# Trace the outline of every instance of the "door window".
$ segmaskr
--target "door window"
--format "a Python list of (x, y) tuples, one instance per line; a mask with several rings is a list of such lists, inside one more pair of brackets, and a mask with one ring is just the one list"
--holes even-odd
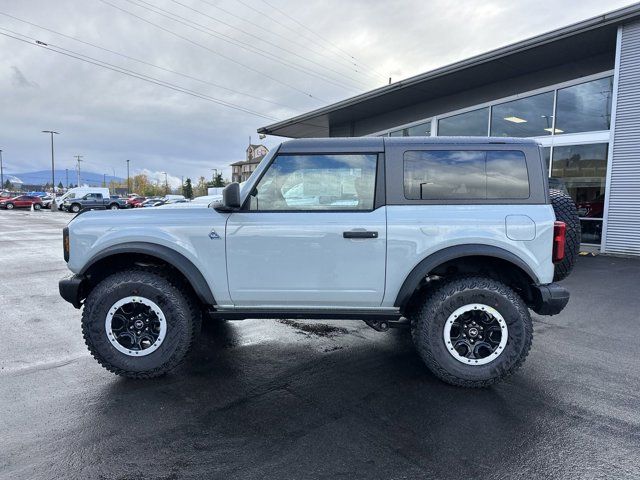
[(377, 154), (328, 154), (326, 155), (279, 155), (269, 167), (250, 197), (250, 211), (306, 211), (339, 210), (373, 210), (377, 158)]

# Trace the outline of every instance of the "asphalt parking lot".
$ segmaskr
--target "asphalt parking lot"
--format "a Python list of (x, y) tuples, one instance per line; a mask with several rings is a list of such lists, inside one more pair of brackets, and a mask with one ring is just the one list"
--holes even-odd
[(573, 275), (565, 283), (573, 293), (571, 303), (559, 317), (535, 317), (535, 342), (524, 368), (505, 383), (480, 391), (451, 388), (432, 377), (414, 352), (406, 331), (375, 332), (361, 322), (284, 322), (270, 319), (208, 324), (190, 360), (178, 372), (161, 379), (139, 382), (117, 378), (100, 367), (87, 353), (80, 331), (80, 312), (58, 297), (57, 280), (67, 273), (61, 250), (61, 228), (71, 217), (63, 213), (0, 211), (0, 314), (0, 479), (80, 478), (135, 479), (222, 478), (226, 479), (321, 478), (413, 479), (417, 478), (554, 479), (640, 479), (640, 294), (640, 260), (600, 256), (581, 258)]

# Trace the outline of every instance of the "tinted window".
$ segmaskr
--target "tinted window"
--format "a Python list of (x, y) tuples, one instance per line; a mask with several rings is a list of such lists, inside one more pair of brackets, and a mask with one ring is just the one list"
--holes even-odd
[(516, 100), (498, 105), (492, 106), (491, 125), (491, 136), (497, 136), (527, 137), (536, 136), (550, 135), (552, 131), (553, 113), (553, 106), (554, 92), (549, 92)]
[(488, 151), (486, 156), (487, 194), (487, 199), (521, 199), (529, 197), (529, 186), (528, 175), (525, 156), (523, 152), (519, 151)]
[(604, 130), (610, 130), (613, 83), (613, 77), (588, 82), (558, 90), (556, 113), (556, 133), (569, 133)]
[(416, 151), (406, 152), (404, 156), (404, 190), (406, 199), (419, 200), (513, 199), (529, 198), (529, 187), (525, 156), (521, 151), (437, 151)]
[(488, 107), (441, 119), (438, 122), (438, 130), (437, 134), (440, 136), (488, 136), (489, 109)]
[(250, 198), (250, 209), (265, 211), (310, 210), (373, 210), (375, 186), (375, 178), (377, 154), (346, 154), (344, 155), (279, 155), (269, 167), (257, 186), (257, 190)]

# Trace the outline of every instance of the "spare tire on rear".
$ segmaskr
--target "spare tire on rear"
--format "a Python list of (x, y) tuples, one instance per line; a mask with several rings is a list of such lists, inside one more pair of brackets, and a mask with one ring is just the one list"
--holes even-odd
[(550, 189), (550, 197), (557, 221), (563, 221), (566, 225), (566, 235), (564, 256), (563, 260), (555, 265), (554, 277), (554, 281), (558, 281), (562, 280), (568, 276), (572, 270), (579, 252), (581, 237), (581, 229), (580, 222), (575, 204), (570, 196), (560, 190)]

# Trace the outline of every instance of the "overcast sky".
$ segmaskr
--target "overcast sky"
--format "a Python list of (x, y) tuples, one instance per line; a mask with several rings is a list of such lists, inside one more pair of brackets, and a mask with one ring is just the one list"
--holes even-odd
[[(0, 12), (139, 60), (146, 64), (110, 53), (0, 14), (0, 32), (28, 40), (31, 44), (0, 35), (0, 141), (6, 172), (23, 172), (50, 168), (49, 138), (41, 130), (53, 129), (62, 133), (56, 137), (56, 161), (59, 168), (74, 168), (74, 154), (84, 155), (83, 170), (126, 176), (126, 159), (131, 159), (132, 173), (167, 171), (174, 178), (210, 176), (212, 168), (224, 169), (225, 177), (230, 177), (229, 163), (242, 159), (250, 136), (258, 144), (257, 128), (385, 84), (389, 75), (395, 81), (633, 3), (619, 0), (408, 0), (402, 1), (352, 0), (0, 0)], [(34, 46), (34, 38), (73, 55), (82, 54), (204, 96), (198, 98)], [(281, 140), (271, 136), (262, 142), (271, 148)], [(237, 110), (213, 102), (220, 101), (248, 111)]]

